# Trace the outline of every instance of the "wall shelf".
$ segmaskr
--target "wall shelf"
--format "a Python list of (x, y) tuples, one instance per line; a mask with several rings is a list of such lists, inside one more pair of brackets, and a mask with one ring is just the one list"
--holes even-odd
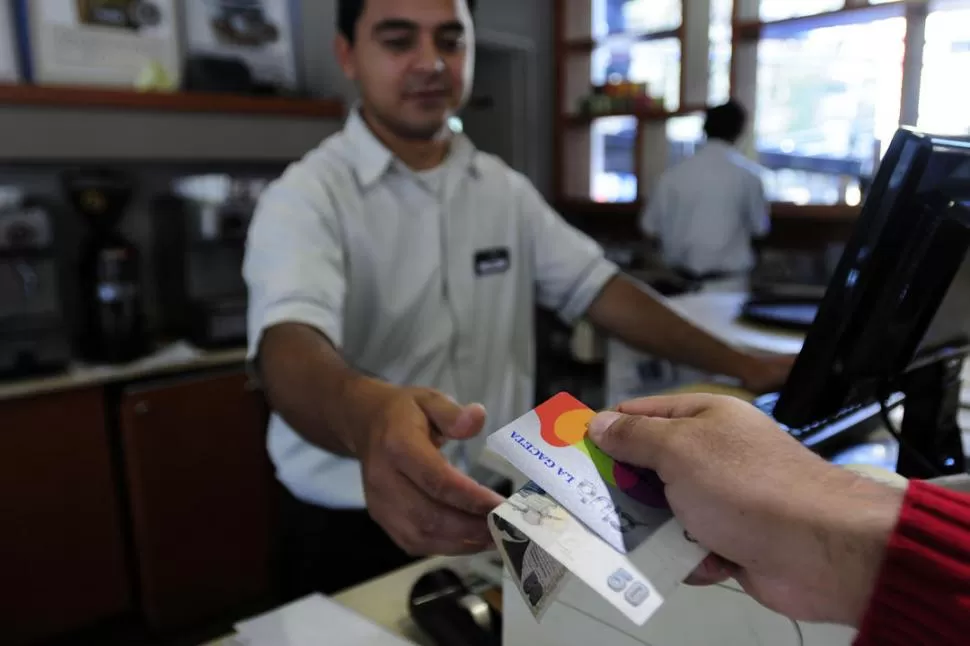
[(616, 44), (629, 44), (661, 40), (676, 39), (681, 38), (681, 28), (652, 32), (615, 33), (598, 39), (591, 38), (587, 39), (570, 39), (565, 42), (566, 49), (575, 52), (590, 52), (598, 47)]
[[(817, 250), (832, 244), (842, 243), (850, 237), (859, 211), (858, 207), (817, 205), (800, 206), (786, 203), (773, 203), (771, 207), (772, 229), (765, 244), (772, 247), (793, 250)], [(599, 203), (588, 200), (564, 200), (556, 203), (555, 207), (570, 223), (598, 239), (629, 242), (644, 237), (639, 227), (639, 221), (645, 201), (639, 200), (633, 203)]]
[(902, 0), (878, 5), (849, 6), (826, 12), (771, 21), (747, 20), (736, 21), (733, 26), (736, 40), (755, 40), (759, 38), (783, 38), (793, 36), (808, 30), (837, 26), (866, 23), (877, 20), (903, 16), (907, 9), (907, 1)]
[(556, 202), (555, 206), (559, 213), (567, 217), (595, 215), (600, 216), (616, 216), (627, 217), (639, 215), (642, 207), (642, 201), (605, 203), (591, 200), (573, 199), (566, 199)]
[[(821, 204), (799, 205), (793, 203), (773, 202), (770, 206), (772, 219), (787, 219), (836, 222), (855, 222), (861, 212), (861, 207), (842, 204), (836, 205), (825, 205)], [(646, 198), (631, 202), (620, 202), (608, 203), (577, 199), (566, 199), (555, 202), (554, 206), (563, 215), (635, 216), (641, 213), (646, 203)]]
[(84, 109), (88, 108), (193, 113), (210, 113), (314, 117), (324, 119), (341, 119), (345, 111), (344, 103), (338, 100), (248, 96), (224, 94), (140, 92), (100, 88), (18, 85), (0, 84), (0, 105), (11, 106), (51, 107)]
[(773, 219), (808, 219), (832, 222), (855, 222), (861, 213), (861, 207), (844, 204), (830, 205), (815, 204), (805, 205), (799, 205), (792, 203), (775, 202), (771, 207)]
[(332, 99), (303, 99), (192, 93), (143, 93), (112, 89), (0, 85), (0, 163), (47, 162), (113, 163), (118, 162), (288, 162), (299, 158), (341, 127), (345, 111), (344, 102)]
[(599, 113), (594, 115), (578, 114), (568, 114), (563, 117), (567, 126), (574, 127), (584, 127), (599, 119), (617, 117), (635, 117), (641, 122), (652, 122), (663, 121), (673, 118), (704, 112), (707, 108), (706, 106), (685, 106), (676, 110), (624, 111), (605, 113)]

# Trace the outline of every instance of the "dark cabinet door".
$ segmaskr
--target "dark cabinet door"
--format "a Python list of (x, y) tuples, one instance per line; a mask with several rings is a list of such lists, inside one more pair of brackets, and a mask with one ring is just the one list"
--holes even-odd
[(241, 372), (227, 375), (190, 379), (127, 391), (122, 397), (121, 422), (143, 614), (154, 628), (167, 629), (189, 624), (264, 597), (272, 591), (273, 478), (264, 442), (268, 414), (262, 398)]
[(102, 389), (86, 389), (0, 402), (0, 593), (0, 630), (2, 643), (25, 644), (57, 635), (126, 611), (130, 598), (120, 521), (116, 479), (113, 475), (104, 411), (104, 397)]

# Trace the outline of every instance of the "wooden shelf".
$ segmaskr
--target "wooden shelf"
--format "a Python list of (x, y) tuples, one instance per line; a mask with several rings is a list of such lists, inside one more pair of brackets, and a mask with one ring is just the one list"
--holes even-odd
[(907, 9), (907, 1), (900, 1), (877, 5), (852, 6), (827, 12), (772, 21), (747, 20), (735, 22), (733, 26), (735, 38), (742, 40), (754, 40), (760, 38), (780, 38), (814, 29), (870, 22), (874, 20), (903, 16)]
[(66, 87), (0, 84), (0, 106), (28, 106), (85, 109), (90, 108), (113, 109), (129, 111), (147, 111), (193, 113), (239, 114), (269, 116), (296, 116), (320, 119), (342, 119), (345, 113), (345, 106), (342, 101), (333, 99), (306, 99), (233, 95), (225, 94), (138, 92), (122, 90), (80, 87)]
[[(843, 242), (850, 237), (856, 225), (859, 209), (845, 205), (812, 205), (800, 206), (788, 203), (772, 203), (771, 208), (772, 228), (765, 245), (776, 248), (795, 250), (816, 250), (831, 244)], [(595, 238), (603, 240), (612, 239), (628, 241), (637, 240), (643, 236), (639, 228), (639, 216), (646, 201), (640, 200), (634, 203), (599, 203), (588, 200), (571, 199), (555, 202), (555, 208), (569, 223)]]
[(44, 163), (197, 162), (287, 163), (303, 156), (322, 140), (340, 129), (345, 108), (341, 101), (192, 93), (142, 93), (112, 89), (0, 85), (0, 163)]
[(569, 39), (563, 44), (566, 50), (572, 52), (590, 52), (599, 47), (614, 44), (629, 44), (661, 40), (676, 39), (681, 38), (682, 32), (681, 28), (654, 32), (638, 32), (613, 34), (599, 39)]
[(609, 217), (614, 216), (626, 217), (639, 215), (643, 204), (639, 200), (634, 202), (610, 203), (597, 202), (592, 200), (570, 199), (557, 201), (555, 206), (559, 213), (566, 217), (601, 216)]
[(673, 111), (664, 110), (615, 112), (590, 115), (576, 114), (564, 115), (564, 123), (570, 127), (578, 127), (587, 126), (597, 119), (616, 117), (633, 117), (642, 122), (649, 122), (664, 121), (669, 119), (693, 114), (706, 111), (707, 106), (684, 106)]
[(589, 235), (601, 241), (611, 240), (633, 241), (642, 238), (638, 223), (643, 201), (620, 203), (603, 203), (580, 199), (566, 199), (558, 201), (554, 206), (568, 223)]
[(799, 205), (791, 203), (776, 202), (771, 205), (771, 214), (773, 218), (802, 219), (836, 222), (853, 222), (861, 215), (861, 207), (844, 204), (832, 205)]

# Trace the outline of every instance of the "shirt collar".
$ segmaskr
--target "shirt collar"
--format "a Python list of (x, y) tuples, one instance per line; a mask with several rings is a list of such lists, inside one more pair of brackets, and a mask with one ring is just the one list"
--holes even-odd
[[(344, 134), (348, 139), (352, 153), (354, 166), (357, 177), (364, 188), (368, 188), (381, 179), (397, 160), (389, 149), (374, 135), (360, 114), (359, 107), (355, 106), (351, 111), (344, 128)], [(444, 163), (466, 168), (471, 172), (477, 172), (477, 151), (471, 141), (464, 134), (455, 134), (452, 139), (450, 149)]]
[(706, 148), (713, 151), (727, 152), (729, 153), (734, 151), (735, 147), (731, 144), (723, 140), (715, 138), (710, 138), (705, 141), (704, 146)]

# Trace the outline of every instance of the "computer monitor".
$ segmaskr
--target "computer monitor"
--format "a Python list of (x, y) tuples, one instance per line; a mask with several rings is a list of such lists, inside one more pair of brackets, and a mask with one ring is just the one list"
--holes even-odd
[(970, 347), (970, 139), (938, 137), (903, 128), (897, 132), (882, 162), (855, 229), (822, 300), (789, 379), (774, 406), (774, 419), (789, 427), (803, 427), (838, 415), (842, 411), (902, 393), (906, 400), (898, 471), (909, 477), (966, 471), (956, 414), (959, 403), (959, 375), (963, 359)]

